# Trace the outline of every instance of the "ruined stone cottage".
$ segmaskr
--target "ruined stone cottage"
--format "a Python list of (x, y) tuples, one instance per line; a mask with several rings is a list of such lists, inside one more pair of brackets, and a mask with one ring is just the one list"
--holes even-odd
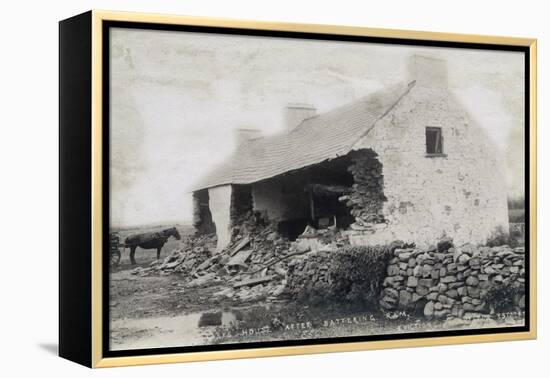
[(507, 198), (503, 172), (503, 161), (482, 128), (469, 116), (448, 87), (446, 61), (413, 55), (408, 61), (410, 78), (405, 82), (379, 91), (348, 105), (320, 114), (311, 106), (298, 104), (286, 108), (287, 131), (276, 135), (263, 137), (255, 130), (238, 130), (238, 146), (231, 157), (196, 184), (193, 190), (194, 206), (194, 224), (199, 232), (217, 232), (219, 251), (230, 243), (232, 226), (241, 214), (252, 210), (279, 224), (279, 231), (294, 239), (308, 224), (315, 227), (335, 226), (344, 230), (352, 244), (367, 245), (387, 243), (397, 239), (427, 245), (444, 236), (452, 237), (455, 243), (483, 243), (497, 230), (508, 232)]

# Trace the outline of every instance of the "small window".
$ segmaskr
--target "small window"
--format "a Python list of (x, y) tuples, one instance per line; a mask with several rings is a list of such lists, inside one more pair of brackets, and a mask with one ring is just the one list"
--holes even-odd
[(443, 154), (443, 143), (442, 132), (441, 128), (437, 127), (426, 127), (426, 154)]

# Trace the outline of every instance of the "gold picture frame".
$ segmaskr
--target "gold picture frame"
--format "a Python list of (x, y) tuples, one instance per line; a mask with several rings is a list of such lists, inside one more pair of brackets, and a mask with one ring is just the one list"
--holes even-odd
[[(70, 241), (62, 242), (60, 278), (60, 355), (91, 367), (107, 367), (274, 356), (427, 346), (536, 339), (537, 333), (536, 275), (537, 169), (537, 136), (536, 132), (537, 114), (536, 100), (537, 96), (537, 39), (371, 28), (361, 27), (235, 20), (212, 18), (94, 10), (61, 23), (60, 44), (61, 76), (65, 75), (63, 59), (68, 59), (81, 48), (88, 49), (90, 54), (80, 59), (91, 57), (88, 67), (90, 76), (85, 82), (83, 93), (90, 89), (90, 97), (60, 97), (60, 113), (65, 114), (72, 101), (88, 102), (88, 115), (61, 116), (61, 139), (70, 122), (76, 128), (75, 121), (90, 121), (89, 128), (84, 127), (84, 140), (89, 141), (90, 163), (88, 174), (89, 180), (82, 185), (89, 185), (89, 212), (80, 216), (90, 216), (89, 222), (82, 225), (69, 224), (70, 215), (62, 221), (61, 238), (74, 227), (80, 227), (75, 233), (87, 234), (91, 245), (85, 247), (85, 258), (78, 261), (68, 255)], [(104, 221), (103, 194), (106, 189), (103, 180), (105, 174), (103, 158), (105, 137), (103, 133), (104, 107), (103, 89), (105, 74), (103, 70), (104, 26), (106, 22), (125, 22), (129, 23), (190, 26), (316, 34), (398, 39), (404, 41), (434, 41), (470, 44), (513, 46), (525, 48), (529, 57), (528, 98), (529, 139), (526, 143), (529, 149), (529, 218), (528, 281), (529, 287), (528, 330), (523, 332), (495, 333), (433, 337), (292, 346), (262, 347), (250, 349), (236, 349), (111, 357), (104, 356), (104, 320), (103, 316), (105, 280), (104, 273)], [(84, 307), (80, 310), (90, 312), (79, 324), (67, 326), (67, 321), (79, 315), (73, 307), (76, 290), (81, 290)], [(89, 349), (84, 348), (84, 352), (73, 352), (77, 331), (86, 335), (81, 339), (89, 341)], [(69, 210), (63, 207), (87, 194), (66, 192), (66, 205), (61, 204), (61, 219)], [(86, 272), (80, 279), (89, 280), (89, 286), (81, 286), (65, 269), (75, 272)], [(81, 31), (86, 34), (83, 45), (65, 35)], [(61, 78), (61, 90), (71, 80)], [(61, 166), (66, 157), (61, 153)], [(67, 176), (71, 173), (70, 168), (66, 168)]]

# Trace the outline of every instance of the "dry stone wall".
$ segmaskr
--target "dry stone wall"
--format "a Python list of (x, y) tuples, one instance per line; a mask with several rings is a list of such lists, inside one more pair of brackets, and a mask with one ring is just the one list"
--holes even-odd
[(474, 318), (492, 311), (495, 303), (488, 303), (487, 298), (488, 291), (504, 287), (511, 287), (516, 294), (510, 299), (515, 307), (523, 309), (525, 305), (525, 259), (523, 247), (513, 249), (507, 246), (491, 247), (476, 247), (467, 245), (462, 247), (450, 248), (446, 251), (411, 249), (396, 249), (394, 255), (387, 268), (387, 276), (384, 281), (380, 302), (381, 308), (388, 310), (406, 310), (415, 311), (429, 318), (443, 318), (449, 316), (464, 318)]
[[(289, 262), (287, 276), (287, 289), (290, 294), (297, 297), (306, 295), (312, 297), (327, 291), (330, 287), (332, 283), (329, 272), (330, 257), (333, 251), (319, 251), (309, 253), (305, 255), (298, 256)], [(299, 298), (303, 300), (308, 298)]]
[[(500, 311), (499, 306), (507, 305), (515, 310), (523, 310), (525, 306), (525, 251), (523, 247), (513, 248), (506, 246), (493, 247), (465, 245), (461, 247), (452, 247), (450, 240), (443, 240), (435, 247), (425, 249), (411, 248), (396, 248), (387, 265), (385, 277), (379, 292), (379, 308), (384, 311), (405, 311), (420, 317), (442, 319), (453, 317), (468, 320), (477, 318), (495, 311)], [(293, 258), (289, 263), (286, 277), (288, 293), (297, 298), (315, 301), (327, 296), (339, 282), (335, 282), (330, 273), (336, 251), (320, 250)], [(501, 290), (501, 297), (490, 294)]]

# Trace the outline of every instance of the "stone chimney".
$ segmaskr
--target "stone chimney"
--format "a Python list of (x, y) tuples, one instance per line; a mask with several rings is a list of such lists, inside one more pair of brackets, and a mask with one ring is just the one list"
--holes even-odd
[(409, 58), (408, 66), (410, 81), (416, 80), (416, 85), (426, 87), (435, 87), (444, 88), (448, 86), (447, 75), (447, 64), (446, 60), (439, 59), (426, 56), (414, 55)]
[(242, 146), (249, 141), (261, 137), (261, 130), (248, 128), (240, 128), (235, 130), (234, 131), (234, 137), (236, 149)]
[(312, 117), (316, 115), (316, 108), (311, 105), (305, 104), (288, 104), (285, 109), (285, 119), (286, 129), (288, 133), (292, 131), (306, 119)]

